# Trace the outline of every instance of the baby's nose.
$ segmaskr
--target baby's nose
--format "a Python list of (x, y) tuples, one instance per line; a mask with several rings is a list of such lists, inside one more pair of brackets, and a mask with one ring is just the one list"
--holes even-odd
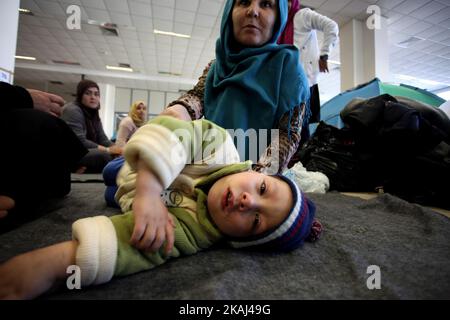
[(250, 194), (246, 192), (243, 192), (240, 197), (239, 202), (239, 210), (242, 211), (250, 210), (255, 209), (256, 205), (256, 202), (254, 197)]

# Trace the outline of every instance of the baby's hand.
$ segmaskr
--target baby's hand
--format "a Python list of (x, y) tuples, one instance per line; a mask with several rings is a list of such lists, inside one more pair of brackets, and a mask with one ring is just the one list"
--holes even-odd
[(143, 251), (154, 252), (158, 251), (166, 240), (165, 250), (165, 254), (168, 254), (172, 251), (174, 242), (174, 222), (166, 207), (159, 196), (150, 196), (146, 194), (141, 195), (137, 194), (133, 203), (133, 208), (135, 223), (134, 229), (130, 241), (130, 243), (138, 249)]

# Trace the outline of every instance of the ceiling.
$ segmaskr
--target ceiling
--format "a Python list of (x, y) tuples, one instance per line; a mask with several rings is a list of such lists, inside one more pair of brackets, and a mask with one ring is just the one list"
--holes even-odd
[[(175, 92), (191, 88), (207, 64), (214, 56), (215, 42), (218, 36), (224, 0), (21, 0), (21, 7), (31, 10), (34, 15), (20, 14), (16, 55), (37, 57), (37, 61), (29, 62), (16, 59), (15, 82), (22, 85), (61, 94), (67, 99), (73, 91), (82, 74), (95, 81), (114, 84), (119, 87), (124, 87)], [(388, 18), (389, 40), (387, 47), (390, 57), (390, 69), (396, 80), (430, 90), (436, 90), (450, 86), (450, 0), (301, 0), (302, 4), (313, 7), (319, 12), (333, 19), (342, 26), (353, 18), (364, 20), (369, 16), (366, 12), (368, 5), (375, 4), (381, 8), (382, 15)], [(340, 92), (340, 76), (339, 65), (330, 65), (333, 69), (329, 74), (321, 75), (319, 83), (324, 101)], [(81, 30), (68, 30), (66, 23), (68, 16), (65, 11), (69, 5), (78, 5), (81, 10)], [(97, 25), (88, 24), (89, 20), (114, 23), (118, 26), (118, 36), (105, 35)], [(106, 70), (105, 65), (117, 65), (121, 63), (129, 64), (136, 71), (129, 73)], [(190, 39), (153, 34), (154, 29), (191, 35)], [(396, 44), (415, 36), (419, 40), (405, 48)], [(330, 59), (339, 61), (339, 45), (331, 54)], [(62, 65), (53, 61), (63, 61), (78, 62), (77, 66)], [(50, 81), (63, 82), (56, 85)]]

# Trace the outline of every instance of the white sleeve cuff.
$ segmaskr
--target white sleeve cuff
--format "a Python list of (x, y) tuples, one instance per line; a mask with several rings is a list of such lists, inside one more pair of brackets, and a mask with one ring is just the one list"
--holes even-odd
[(124, 155), (126, 160), (135, 171), (138, 160), (142, 160), (148, 168), (152, 169), (153, 173), (158, 177), (166, 189), (175, 179), (184, 168), (188, 159), (188, 155), (183, 145), (176, 134), (162, 125), (152, 124), (147, 124), (139, 129), (132, 137), (126, 145)]
[(115, 229), (110, 219), (104, 216), (99, 216), (77, 220), (72, 226), (72, 238), (78, 241), (78, 246), (76, 254), (76, 264), (81, 268), (81, 285), (86, 286), (99, 284), (107, 282), (113, 277), (117, 258), (117, 238)]

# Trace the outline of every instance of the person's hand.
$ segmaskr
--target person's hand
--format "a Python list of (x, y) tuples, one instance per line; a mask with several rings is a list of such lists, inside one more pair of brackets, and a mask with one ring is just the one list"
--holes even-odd
[(62, 112), (61, 108), (65, 103), (64, 99), (60, 96), (45, 92), (37, 90), (31, 89), (27, 89), (31, 96), (33, 101), (34, 108), (51, 114), (58, 117), (60, 116)]
[(172, 217), (169, 213), (160, 196), (150, 196), (142, 193), (136, 195), (133, 204), (133, 211), (135, 223), (134, 229), (130, 241), (131, 244), (140, 250), (148, 252), (157, 252), (166, 240), (165, 251), (166, 256), (172, 251), (174, 242), (174, 222)]
[(319, 59), (319, 68), (320, 72), (329, 72), (327, 60)]
[(119, 156), (123, 154), (123, 148), (116, 145), (112, 145), (108, 147), (103, 146), (99, 144), (97, 148), (101, 151), (107, 152), (109, 154), (114, 157)]
[(179, 104), (177, 104), (163, 110), (160, 114), (160, 115), (164, 115), (173, 117), (182, 120), (186, 121), (190, 121), (192, 120), (188, 112), (184, 106)]
[(123, 148), (116, 145), (113, 145), (109, 147), (109, 153), (114, 156), (122, 155), (123, 151)]
[(11, 198), (6, 196), (0, 195), (0, 219), (6, 217), (8, 213), (8, 211), (14, 208), (15, 207), (15, 203), (14, 199)]
[(136, 194), (132, 205), (135, 223), (133, 232), (130, 241), (131, 244), (137, 248), (144, 251), (157, 252), (166, 240), (165, 253), (169, 254), (173, 248), (174, 240), (174, 222), (162, 200), (160, 195), (163, 189), (161, 182), (143, 162), (139, 160), (137, 168), (136, 189)]

